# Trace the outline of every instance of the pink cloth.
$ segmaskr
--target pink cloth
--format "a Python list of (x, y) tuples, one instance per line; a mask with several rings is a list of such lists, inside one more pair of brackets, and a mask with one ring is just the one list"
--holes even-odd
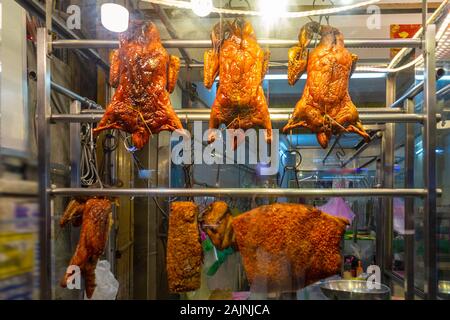
[(232, 300), (247, 300), (250, 296), (251, 293), (246, 291), (242, 291), (244, 292), (232, 292)]
[(327, 203), (322, 206), (318, 207), (320, 210), (333, 216), (348, 219), (350, 223), (351, 223), (355, 216), (355, 215), (347, 203), (343, 199), (339, 197), (334, 197), (336, 198), (331, 198)]
[(394, 226), (394, 230), (400, 234), (405, 234), (405, 224), (404, 226), (405, 220), (405, 207), (404, 200), (401, 198), (394, 198), (393, 202)]

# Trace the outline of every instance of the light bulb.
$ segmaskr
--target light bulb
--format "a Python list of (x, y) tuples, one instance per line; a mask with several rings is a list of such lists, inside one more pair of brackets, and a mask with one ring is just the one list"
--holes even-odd
[(212, 0), (191, 0), (191, 4), (192, 10), (195, 14), (201, 17), (204, 17), (210, 14), (213, 8), (213, 5)]
[(287, 1), (285, 0), (276, 0), (278, 1), (270, 0), (260, 0), (259, 3), (260, 10), (262, 14), (262, 16), (266, 21), (267, 23), (272, 24), (276, 22), (282, 15), (286, 13), (287, 7)]
[(106, 3), (101, 6), (101, 21), (103, 26), (107, 29), (114, 32), (123, 32), (128, 29), (129, 19), (129, 11), (124, 7), (120, 5), (112, 3)]

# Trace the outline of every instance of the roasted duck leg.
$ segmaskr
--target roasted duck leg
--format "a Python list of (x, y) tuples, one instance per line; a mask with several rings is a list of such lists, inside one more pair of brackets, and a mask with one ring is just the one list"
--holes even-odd
[[(60, 221), (60, 226), (63, 227), (69, 222), (76, 226), (81, 223), (81, 227), (80, 238), (74, 254), (69, 264), (79, 266), (82, 275), (85, 279), (86, 294), (88, 298), (91, 298), (96, 286), (95, 279), (95, 270), (98, 260), (103, 253), (112, 223), (112, 210), (110, 200), (103, 198), (91, 198), (89, 199), (76, 199), (71, 201), (67, 207)], [(61, 281), (61, 287), (66, 287), (69, 274), (66, 274)]]
[[(246, 130), (253, 127), (258, 127), (266, 129), (265, 139), (270, 144), (272, 137), (272, 127), (267, 104), (262, 86), (262, 82), (268, 67), (270, 53), (262, 50), (258, 44), (251, 23), (239, 18), (230, 23), (229, 21), (215, 26), (211, 34), (213, 48), (204, 54), (204, 86), (210, 90), (216, 78), (220, 76), (219, 84), (215, 100), (212, 106), (209, 125), (209, 129), (217, 129), (220, 124), (225, 124), (228, 129), (241, 129)], [(216, 140), (215, 132), (211, 132), (208, 139), (210, 143)], [(235, 141), (234, 147), (239, 143)]]
[(231, 246), (235, 246), (235, 238), (233, 230), (232, 225), (233, 218), (226, 203), (221, 201), (218, 201), (211, 204), (208, 208), (206, 212), (203, 217), (203, 222), (202, 226), (208, 235), (215, 247), (220, 250), (223, 250)]
[[(343, 132), (352, 132), (360, 135), (367, 141), (371, 140), (360, 122), (358, 112), (349, 95), (348, 90), (349, 78), (355, 67), (357, 59), (356, 55), (350, 53), (344, 46), (343, 34), (338, 30), (330, 26), (321, 25), (315, 22), (310, 22), (303, 27), (299, 34), (299, 44), (290, 49), (288, 55), (288, 80), (290, 85), (294, 85), (306, 68), (308, 77), (302, 98), (295, 107), (293, 114), (288, 123), (283, 129), (284, 133), (298, 127), (306, 127), (316, 133), (318, 142), (323, 148), (327, 147), (331, 135)], [(307, 47), (315, 33), (321, 34), (321, 40), (317, 47), (308, 53)]]
[(173, 131), (177, 129), (182, 129), (182, 124), (173, 109), (169, 96), (175, 88), (180, 66), (179, 58), (168, 54), (161, 43), (159, 32), (153, 23), (142, 21), (132, 21), (128, 30), (120, 35), (120, 48), (111, 53), (110, 84), (117, 89), (111, 102), (107, 108), (104, 116), (94, 131), (97, 135), (101, 130), (114, 129), (119, 129), (131, 134), (133, 145), (140, 150), (148, 141), (150, 136), (164, 130)]

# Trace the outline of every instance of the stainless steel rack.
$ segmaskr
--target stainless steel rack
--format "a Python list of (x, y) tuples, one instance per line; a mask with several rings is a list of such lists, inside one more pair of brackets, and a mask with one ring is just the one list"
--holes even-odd
[[(364, 197), (371, 196), (384, 198), (386, 212), (381, 221), (384, 225), (377, 237), (381, 238), (386, 253), (381, 262), (384, 270), (391, 270), (390, 262), (392, 255), (391, 246), (392, 228), (392, 200), (394, 196), (425, 198), (425, 247), (426, 297), (431, 299), (436, 298), (437, 287), (436, 268), (436, 197), (440, 191), (436, 187), (435, 148), (435, 137), (436, 123), (440, 116), (436, 114), (435, 41), (435, 25), (428, 25), (424, 40), (420, 39), (389, 40), (383, 39), (346, 40), (346, 47), (397, 48), (424, 48), (425, 66), (424, 90), (425, 94), (425, 114), (414, 114), (409, 107), (406, 114), (403, 109), (389, 109), (395, 102), (395, 76), (389, 75), (387, 81), (387, 110), (382, 114), (362, 113), (361, 118), (364, 122), (377, 123), (386, 123), (386, 130), (382, 137), (383, 155), (383, 186), (378, 189), (264, 189), (260, 188), (252, 189), (170, 189), (92, 189), (70, 188), (52, 188), (50, 178), (50, 124), (57, 122), (95, 122), (101, 118), (101, 113), (79, 114), (79, 107), (76, 114), (52, 114), (50, 106), (51, 74), (49, 59), (50, 48), (87, 49), (117, 47), (118, 41), (86, 40), (60, 40), (51, 42), (47, 28), (39, 28), (37, 38), (38, 91), (37, 122), (40, 212), (42, 216), (40, 227), (40, 265), (41, 269), (40, 292), (42, 299), (50, 299), (52, 290), (51, 286), (52, 282), (52, 198), (58, 196), (93, 195), (119, 195), (164, 197), (173, 196), (237, 196), (241, 197), (262, 196), (283, 196), (328, 197), (341, 196)], [(415, 122), (424, 125), (425, 188), (415, 190), (410, 178), (404, 189), (394, 189), (393, 182), (394, 150), (393, 145), (395, 130), (393, 123), (407, 123), (411, 127)], [(166, 40), (162, 42), (166, 48), (210, 48), (210, 40)], [(298, 41), (269, 39), (258, 41), (262, 46), (285, 48), (294, 45)], [(195, 120), (207, 120), (210, 114), (204, 111), (180, 114), (180, 119)], [(272, 121), (287, 121), (290, 112), (282, 112), (272, 111), (271, 115)], [(411, 146), (414, 137), (407, 135), (408, 159), (414, 156)], [(404, 282), (409, 284), (414, 281), (414, 275), (410, 265)], [(411, 264), (411, 245), (407, 249), (407, 261)], [(409, 173), (412, 169), (410, 160), (405, 168)], [(407, 220), (410, 222), (412, 211), (405, 210), (408, 214)], [(411, 286), (406, 288), (411, 293)], [(412, 202), (407, 203), (412, 207)]]
[[(396, 113), (376, 114), (367, 114), (361, 113), (360, 116), (361, 121), (368, 124), (378, 123), (422, 123), (426, 120), (426, 115), (414, 114)], [(74, 123), (83, 122), (81, 123), (97, 122), (101, 119), (103, 115), (99, 113), (86, 113), (82, 114), (53, 114), (50, 118), (52, 122), (63, 122)], [(210, 114), (210, 110), (206, 109), (204, 113), (183, 113), (182, 110), (176, 110), (181, 120), (196, 121), (209, 121)], [(274, 113), (270, 113), (270, 117), (273, 122), (287, 122), (291, 114)], [(440, 113), (435, 115), (437, 121), (440, 121), (441, 117)]]
[[(125, 189), (87, 188), (53, 188), (46, 191), (51, 195), (56, 196), (122, 196), (137, 196), (145, 197), (149, 196), (156, 197), (197, 197), (201, 196), (218, 197), (242, 197), (263, 196), (268, 197), (272, 196), (281, 197), (348, 197), (361, 196), (366, 197), (369, 195), (375, 197), (390, 197), (394, 196), (403, 197), (426, 197), (427, 193), (426, 189), (356, 189), (300, 189), (270, 188), (203, 188), (187, 189), (165, 188), (144, 189), (144, 188)], [(438, 189), (437, 193), (443, 192)]]
[[(421, 39), (350, 39), (344, 41), (346, 47), (351, 48), (420, 48), (422, 44)], [(118, 47), (120, 41), (112, 40), (58, 40), (52, 42), (52, 48), (59, 48), (82, 49), (105, 48), (113, 48)], [(211, 48), (211, 40), (188, 40), (172, 39), (170, 40), (162, 40), (162, 43), (165, 48)], [(273, 48), (288, 48), (298, 44), (298, 40), (261, 39), (257, 42), (262, 46)]]

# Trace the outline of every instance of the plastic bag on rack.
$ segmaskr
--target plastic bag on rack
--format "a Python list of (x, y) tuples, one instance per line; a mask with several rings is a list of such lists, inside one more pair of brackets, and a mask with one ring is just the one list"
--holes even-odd
[(95, 272), (96, 280), (96, 287), (92, 296), (90, 300), (115, 300), (118, 292), (119, 284), (118, 280), (114, 276), (110, 269), (110, 264), (107, 260), (102, 260), (97, 263)]
[(339, 197), (334, 197), (336, 198), (331, 198), (327, 203), (317, 208), (324, 212), (333, 216), (348, 219), (351, 224), (353, 219), (354, 219), (355, 215), (349, 206), (345, 201), (345, 200)]

